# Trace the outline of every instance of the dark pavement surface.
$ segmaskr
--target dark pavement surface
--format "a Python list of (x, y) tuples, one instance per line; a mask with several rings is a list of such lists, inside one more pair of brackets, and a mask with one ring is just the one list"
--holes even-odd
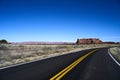
[[(26, 64), (3, 69), (0, 70), (0, 80), (48, 80), (63, 69), (69, 65), (80, 57), (94, 49), (90, 49), (92, 50), (85, 50), (73, 53), (60, 56), (50, 58)], [(108, 52), (108, 48), (102, 48), (97, 51), (89, 56), (84, 60), (80, 63), (61, 79), (63, 80), (120, 80), (120, 68), (112, 59), (109, 55)]]

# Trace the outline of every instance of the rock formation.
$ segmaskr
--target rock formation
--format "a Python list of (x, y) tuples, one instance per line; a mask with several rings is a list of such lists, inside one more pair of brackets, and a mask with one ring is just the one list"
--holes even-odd
[(96, 38), (84, 38), (82, 39), (77, 39), (77, 42), (75, 43), (80, 44), (101, 44), (102, 42), (100, 39)]

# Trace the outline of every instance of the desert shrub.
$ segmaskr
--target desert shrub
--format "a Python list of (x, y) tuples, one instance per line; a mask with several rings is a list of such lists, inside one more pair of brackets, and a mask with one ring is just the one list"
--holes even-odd
[(46, 54), (50, 54), (54, 52), (54, 48), (50, 47), (46, 47), (46, 46), (42, 48), (42, 51)]
[(38, 56), (37, 55), (34, 51), (32, 52), (25, 52), (27, 53), (23, 54), (23, 58), (32, 57)]
[(67, 46), (57, 46), (58, 49), (63, 49), (67, 48)]
[(6, 43), (8, 43), (7, 40), (3, 39), (1, 41), (0, 39), (0, 43), (8, 44)]
[(8, 61), (7, 60), (4, 64), (0, 64), (0, 67), (3, 67), (7, 65), (8, 66), (14, 64), (12, 62)]
[(69, 51), (73, 50), (73, 47), (67, 47), (66, 50)]
[(119, 51), (120, 48), (116, 47), (112, 48), (111, 47), (110, 51), (114, 57), (120, 61), (120, 49)]
[(117, 53), (120, 54), (120, 47), (117, 47), (116, 50)]
[(42, 51), (39, 51), (34, 53), (38, 56), (44, 55), (46, 53)]
[(24, 46), (23, 45), (19, 45), (19, 49), (24, 50)]
[(15, 59), (21, 59), (22, 57), (22, 55), (20, 54), (16, 55), (10, 55), (9, 57), (13, 58), (12, 59), (12, 60)]
[(0, 44), (0, 50), (7, 50), (8, 48), (6, 45), (2, 44)]
[(52, 50), (52, 48), (50, 47), (46, 47), (46, 46), (41, 49), (44, 51)]
[(2, 64), (6, 62), (6, 60), (0, 60), (0, 64)]
[(7, 61), (11, 61), (12, 59), (13, 58), (9, 55), (5, 55), (7, 56), (1, 57), (1, 59)]

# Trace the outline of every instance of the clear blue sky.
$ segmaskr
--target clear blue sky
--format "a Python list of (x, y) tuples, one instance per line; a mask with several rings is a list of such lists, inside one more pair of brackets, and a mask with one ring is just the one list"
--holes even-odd
[(0, 0), (0, 39), (5, 39), (11, 42), (15, 42), (32, 41), (61, 41), (65, 42), (66, 41), (71, 42), (75, 42), (77, 38), (99, 38), (103, 40), (104, 41), (113, 41), (120, 42), (120, 0)]

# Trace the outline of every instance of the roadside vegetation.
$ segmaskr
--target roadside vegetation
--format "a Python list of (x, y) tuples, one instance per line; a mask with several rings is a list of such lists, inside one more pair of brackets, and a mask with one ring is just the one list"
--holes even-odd
[(120, 45), (119, 47), (115, 47), (111, 48), (110, 49), (111, 54), (118, 60), (120, 61)]
[(56, 56), (69, 53), (72, 52), (79, 51), (81, 50), (95, 48), (104, 47), (117, 46), (115, 45), (119, 46), (120, 44), (96, 44), (82, 45), (84, 44), (78, 45), (30, 45), (14, 44), (1, 44), (0, 42), (0, 68), (3, 67), (15, 64), (27, 62), (36, 60), (40, 60), (46, 58), (54, 56)]
[(3, 39), (1, 41), (0, 39), (0, 43), (4, 44), (8, 44), (7, 40)]

